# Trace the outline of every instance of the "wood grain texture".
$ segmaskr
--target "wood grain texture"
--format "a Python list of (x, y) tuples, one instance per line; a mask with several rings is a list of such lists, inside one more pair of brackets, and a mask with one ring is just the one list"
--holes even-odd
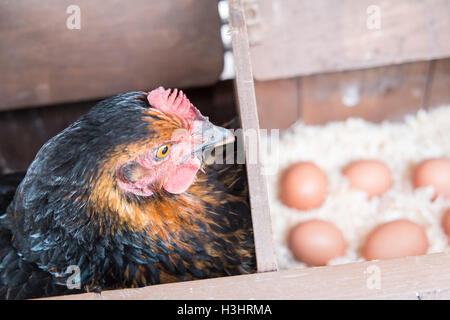
[(75, 2), (81, 9), (81, 30), (69, 30), (66, 26), (66, 19), (70, 16), (65, 12), (68, 6), (75, 3), (71, 0), (0, 0), (0, 110), (101, 98), (125, 91), (144, 90), (161, 85), (169, 87), (191, 87), (215, 83), (219, 78), (223, 65), (223, 48), (220, 36), (220, 21), (216, 1), (206, 0), (135, 0), (131, 2), (119, 0), (79, 0)]
[[(263, 273), (219, 278), (151, 286), (138, 289), (130, 289), (111, 291), (105, 291), (100, 294), (93, 293), (50, 298), (59, 300), (68, 299), (173, 299), (317, 299), (428, 299), (449, 298), (450, 286), (450, 253), (441, 253), (421, 256), (379, 261), (373, 261), (335, 266), (310, 268), (306, 269)], [(374, 279), (375, 272), (379, 274), (380, 280), (378, 287)]]
[(261, 129), (283, 129), (288, 127), (294, 123), (300, 116), (300, 96), (298, 88), (299, 78), (292, 78), (288, 79), (283, 79), (267, 81), (255, 81), (255, 89), (260, 125)]
[[(245, 132), (255, 133), (256, 141), (252, 141), (252, 144), (256, 143), (258, 149), (260, 145), (259, 124), (255, 95), (252, 71), (250, 62), (248, 40), (246, 27), (241, 0), (229, 0), (230, 12), (230, 28), (232, 36), (232, 42), (236, 73), (235, 85), (242, 128)], [(246, 165), (249, 187), (250, 200), (252, 215), (252, 221), (253, 225), (258, 272), (264, 272), (277, 270), (277, 263), (274, 251), (271, 222), (266, 180), (263, 174), (259, 156), (255, 164), (250, 161), (249, 150), (250, 148), (248, 140), (245, 146)]]
[(358, 117), (375, 122), (380, 122), (384, 120), (402, 120), (405, 115), (415, 113), (420, 109), (424, 107), (429, 73), (429, 62), (416, 62), (411, 63), (360, 70), (316, 75), (301, 77), (299, 90), (302, 110), (301, 117), (306, 124), (323, 124), (327, 122), (344, 120), (350, 117)]
[(359, 70), (321, 74), (285, 79), (262, 81), (255, 81), (256, 97), (261, 128), (274, 128), (285, 129), (298, 119), (302, 119), (305, 124), (324, 124), (330, 121), (340, 121), (352, 117), (360, 117), (373, 122), (380, 122), (384, 120), (403, 120), (404, 115), (416, 113), (420, 108), (432, 108), (450, 104), (450, 58), (437, 60), (417, 62)]
[[(255, 79), (265, 80), (328, 72), (357, 69), (431, 59), (450, 56), (450, 0), (390, 0), (382, 1), (362, 0), (345, 0), (341, 1), (323, 0), (246, 0), (246, 14), (251, 17), (251, 25), (249, 37), (253, 39), (251, 47), (251, 56)], [(378, 5), (380, 9), (381, 24), (379, 30), (366, 28), (369, 15), (366, 11), (369, 5)]]
[(426, 103), (426, 107), (429, 108), (438, 107), (444, 105), (450, 105), (450, 59), (440, 59), (442, 60), (432, 61), (430, 68), (431, 68), (430, 73)]
[(430, 290), (424, 291), (419, 293), (418, 298), (421, 300), (450, 300), (450, 289), (432, 289), (434, 290)]

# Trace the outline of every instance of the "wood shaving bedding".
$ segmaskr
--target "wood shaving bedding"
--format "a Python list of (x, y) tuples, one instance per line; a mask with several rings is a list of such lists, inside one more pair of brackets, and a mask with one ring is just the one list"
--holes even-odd
[[(360, 248), (367, 234), (378, 224), (402, 218), (409, 219), (425, 227), (430, 245), (427, 253), (446, 251), (450, 249), (448, 240), (441, 227), (441, 218), (444, 210), (450, 208), (450, 200), (439, 199), (432, 201), (433, 187), (413, 190), (411, 183), (411, 177), (413, 168), (424, 159), (438, 157), (450, 157), (450, 106), (445, 106), (429, 111), (421, 110), (415, 115), (407, 115), (403, 122), (385, 122), (377, 124), (354, 118), (339, 122), (332, 122), (322, 126), (309, 126), (298, 122), (281, 134), (278, 152), (274, 149), (270, 150), (270, 137), (262, 137), (262, 158), (266, 166), (272, 168), (275, 163), (276, 170), (267, 175), (274, 241), (280, 269), (304, 268), (306, 265), (295, 260), (286, 245), (286, 237), (289, 229), (300, 222), (316, 218), (332, 222), (341, 230), (348, 244), (346, 255), (330, 261), (328, 265), (341, 264), (364, 260), (360, 254)], [(289, 166), (300, 161), (311, 161), (318, 165), (327, 175), (329, 182), (329, 192), (326, 200), (320, 208), (307, 211), (301, 211), (287, 207), (278, 200), (277, 193), (279, 173)], [(341, 171), (349, 162), (362, 159), (375, 159), (385, 162), (392, 172), (394, 184), (382, 197), (369, 200), (364, 192), (356, 190), (350, 190), (346, 179), (342, 176)]]

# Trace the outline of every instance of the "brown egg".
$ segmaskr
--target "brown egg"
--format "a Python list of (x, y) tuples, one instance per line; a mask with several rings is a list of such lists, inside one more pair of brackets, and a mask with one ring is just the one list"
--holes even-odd
[(363, 255), (366, 260), (372, 260), (396, 258), (400, 257), (420, 255), (425, 254), (428, 248), (428, 241), (425, 229), (421, 226), (415, 223), (405, 219), (402, 219), (382, 224), (374, 228), (367, 237), (363, 249)]
[(347, 245), (340, 230), (331, 223), (324, 221), (315, 219), (300, 223), (290, 230), (287, 241), (289, 248), (297, 260), (312, 266), (325, 266), (329, 260), (344, 255)]
[(418, 188), (430, 186), (434, 186), (435, 194), (433, 200), (437, 198), (440, 194), (445, 198), (450, 198), (450, 160), (443, 158), (435, 158), (426, 160), (419, 164), (414, 171), (413, 176), (413, 184), (414, 188)]
[(286, 169), (281, 176), (280, 182), (279, 195), (281, 201), (287, 206), (301, 210), (306, 210), (316, 208), (322, 205), (326, 197), (328, 185), (327, 177), (323, 171), (314, 164), (309, 162), (300, 162)]
[(381, 195), (391, 187), (392, 183), (392, 174), (388, 167), (382, 162), (375, 160), (359, 160), (361, 161), (356, 161), (349, 164), (344, 168), (343, 173), (348, 179), (350, 188), (354, 189), (358, 189), (366, 192), (370, 198), (376, 197)]
[(442, 227), (444, 231), (450, 239), (450, 209), (448, 209), (444, 214), (442, 220)]

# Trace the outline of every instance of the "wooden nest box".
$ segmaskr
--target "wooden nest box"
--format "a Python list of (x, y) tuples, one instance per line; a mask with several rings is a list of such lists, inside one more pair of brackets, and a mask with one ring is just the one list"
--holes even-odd
[[(450, 102), (450, 0), (398, 1), (383, 1), (378, 8), (371, 8), (372, 1), (325, 1), (291, 0), (276, 1), (266, 0), (229, 0), (230, 14), (229, 19), (236, 73), (235, 88), (243, 129), (286, 128), (300, 118), (307, 124), (321, 124), (354, 116), (377, 122), (387, 119), (401, 119), (404, 115)], [(446, 253), (296, 270), (278, 271), (272, 237), (271, 222), (266, 182), (259, 165), (247, 165), (257, 260), (258, 273), (254, 274), (150, 286), (145, 288), (120, 290), (61, 297), (55, 299), (271, 299), (345, 299), (378, 298), (411, 299), (450, 298), (450, 254)], [(368, 287), (368, 266), (377, 265), (382, 271), (382, 285), (379, 289)], [(368, 20), (379, 8), (381, 16), (380, 24)]]

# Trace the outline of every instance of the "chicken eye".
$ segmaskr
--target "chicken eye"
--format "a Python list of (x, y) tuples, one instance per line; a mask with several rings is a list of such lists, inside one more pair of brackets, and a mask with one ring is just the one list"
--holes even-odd
[(156, 158), (157, 160), (161, 160), (165, 158), (168, 154), (170, 149), (170, 145), (167, 144), (160, 147), (159, 148), (156, 153)]

